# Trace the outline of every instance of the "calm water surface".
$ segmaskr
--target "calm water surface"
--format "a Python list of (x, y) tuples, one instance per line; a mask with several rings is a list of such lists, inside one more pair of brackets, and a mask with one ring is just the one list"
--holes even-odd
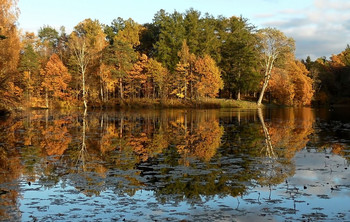
[(304, 108), (299, 109), (241, 110), (232, 109), (210, 110), (173, 110), (100, 112), (94, 111), (86, 113), (42, 110), (32, 111), (0, 120), (0, 221), (215, 221), (350, 221), (350, 112), (347, 108), (333, 110)]

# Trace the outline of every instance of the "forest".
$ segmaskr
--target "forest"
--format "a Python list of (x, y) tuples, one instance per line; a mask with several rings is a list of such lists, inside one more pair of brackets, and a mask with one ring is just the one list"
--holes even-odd
[(298, 60), (295, 56), (295, 41), (276, 28), (268, 28), (258, 29), (245, 18), (233, 16), (229, 18), (221, 16), (216, 18), (208, 13), (204, 14), (194, 9), (189, 9), (183, 13), (175, 11), (171, 13), (161, 10), (155, 14), (152, 23), (139, 24), (130, 18), (126, 20), (118, 17), (109, 24), (101, 24), (98, 20), (86, 19), (77, 24), (71, 33), (66, 33), (64, 26), (58, 30), (48, 25), (41, 27), (37, 33), (22, 33), (17, 24), (19, 10), (14, 0), (0, 0), (0, 110), (9, 110), (28, 107), (36, 108), (107, 107), (117, 107), (127, 103), (146, 101), (162, 102), (175, 101), (182, 103), (189, 101), (205, 101), (209, 98), (217, 98), (253, 101), (259, 105), (265, 103), (292, 106), (322, 105), (349, 102), (350, 90), (350, 47), (346, 46), (342, 52), (329, 58), (322, 57), (313, 61), (309, 58)]

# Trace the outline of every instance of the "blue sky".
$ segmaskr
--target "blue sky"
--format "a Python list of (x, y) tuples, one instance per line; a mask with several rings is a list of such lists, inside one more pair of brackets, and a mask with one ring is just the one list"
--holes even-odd
[(18, 6), (21, 12), (19, 19), (19, 26), (24, 31), (37, 32), (39, 28), (45, 25), (49, 25), (58, 29), (62, 25), (66, 27), (67, 32), (70, 32), (76, 24), (87, 18), (98, 19), (101, 23), (108, 24), (115, 18), (120, 17), (126, 19), (131, 18), (140, 24), (151, 22), (156, 12), (163, 8), (170, 13), (176, 10), (179, 12), (184, 12), (191, 7), (202, 12), (202, 14), (207, 12), (214, 16), (222, 15), (226, 17), (241, 15), (259, 28), (270, 27), (274, 27), (282, 31), (288, 36), (296, 39), (296, 56), (299, 58), (305, 58), (309, 55), (313, 59), (323, 56), (329, 57), (333, 54), (337, 54), (344, 50), (350, 39), (350, 0), (344, 0), (230, 0), (122, 0), (59, 0), (55, 1), (51, 0), (19, 0)]

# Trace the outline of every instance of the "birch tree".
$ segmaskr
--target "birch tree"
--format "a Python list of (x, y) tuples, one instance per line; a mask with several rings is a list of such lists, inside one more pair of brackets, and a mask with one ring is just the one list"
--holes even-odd
[(293, 52), (295, 48), (294, 40), (285, 36), (284, 33), (274, 28), (266, 28), (258, 31), (257, 36), (259, 42), (258, 47), (261, 56), (263, 69), (264, 69), (264, 79), (263, 84), (257, 104), (261, 105), (262, 100), (270, 79), (271, 77), (271, 73), (277, 59), (283, 58), (285, 54), (289, 52)]
[(87, 109), (86, 87), (85, 85), (86, 81), (86, 74), (87, 68), (90, 62), (91, 56), (91, 55), (88, 50), (87, 42), (85, 37), (79, 37), (77, 33), (73, 32), (70, 37), (69, 46), (70, 49), (72, 50), (74, 59), (75, 59), (75, 63), (78, 67), (81, 74), (82, 82), (82, 96), (83, 100), (84, 108)]
[(84, 108), (87, 109), (87, 90), (86, 85), (88, 68), (92, 66), (96, 62), (101, 60), (101, 52), (106, 46), (106, 36), (103, 32), (102, 25), (96, 20), (86, 19), (77, 25), (74, 30), (70, 36), (69, 43), (69, 47), (72, 52), (72, 59), (73, 63), (77, 66), (81, 75), (82, 89), (82, 93)]

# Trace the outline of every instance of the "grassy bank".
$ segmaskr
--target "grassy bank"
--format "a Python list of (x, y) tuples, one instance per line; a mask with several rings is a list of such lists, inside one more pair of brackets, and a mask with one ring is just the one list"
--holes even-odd
[(254, 109), (258, 108), (255, 102), (245, 101), (241, 101), (225, 99), (220, 99), (212, 98), (210, 99), (194, 100), (172, 99), (161, 100), (157, 99), (127, 99), (118, 104), (118, 107), (125, 108), (235, 108)]
[[(111, 101), (105, 104), (101, 103), (88, 102), (89, 109), (102, 109), (106, 110), (121, 109), (140, 109), (144, 108), (149, 109), (175, 108), (184, 109), (188, 108), (199, 109), (206, 109), (229, 108), (256, 109), (258, 108), (256, 102), (250, 101), (240, 101), (229, 99), (221, 99), (213, 98), (193, 100), (177, 99), (151, 99), (143, 98), (141, 99), (131, 99), (117, 100)], [(83, 109), (82, 102), (80, 107), (76, 104), (54, 103), (49, 109), (62, 109), (68, 110)], [(48, 109), (43, 106), (32, 106), (34, 107), (29, 107), (29, 109)], [(0, 109), (0, 115), (2, 114)]]

